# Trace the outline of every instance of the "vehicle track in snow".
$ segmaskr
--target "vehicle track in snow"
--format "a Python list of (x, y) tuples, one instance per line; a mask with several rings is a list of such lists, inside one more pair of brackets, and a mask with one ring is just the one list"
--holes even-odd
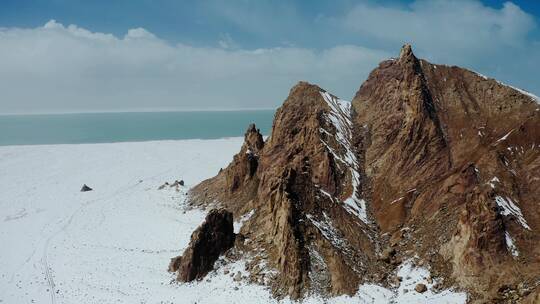
[[(76, 216), (86, 208), (91, 205), (93, 205), (98, 202), (104, 202), (126, 192), (134, 189), (138, 186), (143, 184), (140, 180), (153, 180), (175, 169), (169, 169), (146, 178), (138, 179), (134, 182), (131, 182), (127, 185), (119, 189), (113, 193), (104, 197), (94, 199), (82, 204), (73, 212), (69, 218), (61, 220), (60, 223), (65, 222), (60, 229), (55, 232), (47, 238), (43, 247), (41, 262), (44, 269), (45, 278), (47, 283), (52, 304), (56, 304), (56, 294), (54, 278), (51, 267), (48, 260), (48, 252), (51, 241), (56, 237), (67, 230), (67, 229), (71, 224)], [(102, 207), (99, 212), (104, 216), (103, 207)]]

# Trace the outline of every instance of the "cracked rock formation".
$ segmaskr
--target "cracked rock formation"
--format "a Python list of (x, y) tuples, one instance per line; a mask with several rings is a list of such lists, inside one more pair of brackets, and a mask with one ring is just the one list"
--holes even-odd
[(234, 243), (235, 237), (233, 230), (233, 218), (231, 213), (223, 209), (213, 209), (207, 215), (203, 224), (196, 229), (192, 234), (190, 243), (188, 247), (181, 256), (176, 257), (171, 260), (169, 267), (169, 272), (178, 272), (178, 280), (184, 282), (189, 282), (194, 280), (203, 278), (207, 273), (213, 269), (215, 261), (219, 258), (219, 256), (232, 247)]
[(231, 211), (236, 219), (250, 215), (241, 228), (242, 241), (236, 241), (235, 249), (252, 258), (250, 269), (268, 268), (270, 280), (264, 280), (278, 297), (300, 298), (311, 292), (326, 296), (355, 293), (361, 284), (374, 283), (384, 286), (395, 286), (395, 269), (405, 261), (412, 260), (429, 268), (440, 289), (453, 288), (467, 292), (470, 303), (480, 303), (528, 301), (538, 294), (540, 277), (540, 109), (535, 96), (459, 67), (433, 64), (415, 57), (410, 45), (405, 45), (398, 58), (382, 61), (360, 87), (352, 102), (344, 101), (315, 85), (304, 82), (295, 85), (275, 116), (271, 134), (265, 141), (254, 125), (248, 128), (243, 146), (230, 164), (214, 177), (202, 182), (190, 191), (190, 203), (194, 206), (221, 206)]

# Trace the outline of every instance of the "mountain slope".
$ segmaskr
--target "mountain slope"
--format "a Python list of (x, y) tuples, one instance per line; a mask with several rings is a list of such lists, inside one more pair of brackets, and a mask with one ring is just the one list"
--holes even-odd
[(411, 249), (425, 259), (433, 258), (432, 265), (480, 298), (496, 298), (500, 296), (498, 286), (513, 286), (526, 282), (534, 286), (539, 276), (539, 224), (537, 170), (540, 117), (537, 103), (528, 96), (514, 89), (461, 68), (433, 65), (415, 57), (407, 45), (397, 60), (383, 62), (362, 86), (353, 101), (357, 115), (356, 126), (367, 126), (367, 136), (362, 139), (370, 143), (365, 151), (366, 164), (364, 168), (373, 188), (370, 204), (383, 231), (400, 234), (398, 228), (414, 226), (413, 242), (405, 242), (401, 250)]
[(217, 175), (191, 189), (191, 205), (222, 206), (233, 212), (235, 218), (245, 218), (235, 250), (238, 256), (251, 256), (252, 281), (271, 285), (275, 295), (299, 298), (311, 292), (325, 296), (356, 293), (360, 285), (375, 283), (390, 288), (400, 286), (400, 279), (396, 271), (409, 263), (428, 266), (437, 282), (429, 291), (455, 287), (467, 291), (471, 301), (512, 301), (538, 290), (540, 275), (540, 213), (536, 199), (540, 195), (539, 174), (540, 113), (538, 104), (528, 94), (461, 68), (435, 65), (416, 58), (410, 46), (405, 45), (398, 58), (382, 62), (362, 85), (351, 103), (341, 100), (317, 86), (302, 82), (296, 85), (276, 114), (271, 136), (265, 141), (253, 125), (247, 130), (243, 147), (231, 164)]

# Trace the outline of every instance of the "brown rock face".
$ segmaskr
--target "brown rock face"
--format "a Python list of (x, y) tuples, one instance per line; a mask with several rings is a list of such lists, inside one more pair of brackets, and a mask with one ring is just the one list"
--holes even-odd
[(178, 272), (178, 281), (187, 282), (204, 277), (207, 273), (213, 269), (214, 264), (218, 257), (233, 246), (235, 238), (233, 230), (233, 218), (231, 213), (223, 209), (215, 209), (210, 211), (202, 225), (193, 232), (189, 246), (184, 252), (182, 256), (172, 258), (169, 267), (169, 272)]
[(423, 292), (427, 291), (427, 286), (424, 284), (417, 284), (415, 287), (415, 291), (419, 293), (425, 293)]
[[(531, 183), (538, 182), (532, 176), (538, 173), (539, 150), (535, 148), (539, 140), (538, 131), (540, 127), (538, 104), (529, 97), (516, 90), (461, 68), (436, 65), (417, 59), (408, 47), (404, 47), (399, 59), (382, 62), (361, 87), (352, 102), (356, 112), (356, 127), (363, 126), (367, 130), (362, 140), (366, 142), (364, 170), (371, 184), (370, 203), (374, 216), (383, 231), (393, 232), (400, 227), (414, 225), (416, 246), (404, 246), (427, 256), (440, 257), (441, 261), (432, 265), (442, 272), (451, 263), (452, 273), (445, 273), (479, 299), (492, 299), (498, 296), (495, 286), (510, 285), (538, 278), (540, 253), (536, 244), (539, 240), (539, 213), (537, 200), (538, 188), (531, 188)], [(513, 251), (511, 243), (517, 244), (519, 254)], [(506, 209), (510, 204), (514, 208), (515, 213)]]
[(226, 185), (229, 191), (233, 193), (242, 188), (243, 189), (251, 181), (257, 170), (259, 159), (259, 151), (263, 148), (264, 144), (263, 138), (259, 131), (253, 123), (248, 128), (245, 134), (245, 142), (241, 150), (241, 153), (237, 154), (234, 159), (232, 165), (237, 170), (228, 170), (228, 174), (226, 177)]
[[(239, 154), (235, 155), (232, 163), (215, 177), (200, 184), (191, 191), (191, 201), (195, 204), (212, 204), (216, 201), (234, 212), (238, 217), (254, 209), (254, 214), (240, 232), (253, 241), (247, 250), (263, 249), (264, 254), (257, 257), (266, 260), (270, 267), (283, 274), (276, 278), (272, 287), (277, 295), (289, 295), (296, 299), (312, 287), (324, 294), (354, 293), (363, 274), (368, 268), (379, 267), (368, 261), (376, 259), (374, 250), (375, 246), (368, 237), (374, 233), (372, 228), (358, 218), (367, 211), (357, 206), (362, 203), (358, 197), (360, 176), (352, 173), (351, 166), (358, 165), (353, 149), (350, 103), (340, 101), (317, 86), (302, 82), (291, 89), (290, 95), (276, 114), (271, 136), (264, 145), (257, 140), (251, 140), (254, 127), (248, 129), (245, 142)], [(257, 158), (257, 168), (253, 175), (246, 169), (252, 167), (250, 158), (246, 156), (249, 148)], [(236, 187), (235, 181), (241, 181), (244, 187)], [(343, 203), (347, 198), (350, 206)]]
[(324, 295), (353, 294), (361, 283), (370, 282), (392, 285), (393, 271), (403, 261), (417, 257), (445, 282), (438, 287), (454, 286), (469, 293), (471, 302), (505, 301), (516, 295), (521, 299), (519, 285), (534, 290), (540, 281), (540, 212), (537, 198), (540, 194), (540, 108), (531, 96), (465, 69), (433, 64), (415, 57), (410, 46), (404, 46), (398, 59), (383, 61), (362, 85), (351, 103), (343, 101), (315, 85), (301, 82), (292, 88), (288, 97), (276, 113), (271, 135), (265, 143), (255, 126), (249, 126), (242, 149), (218, 175), (193, 188), (190, 193), (191, 205), (223, 205), (237, 217), (252, 214), (240, 231), (247, 241), (241, 244), (242, 250), (278, 273), (270, 282), (276, 296), (302, 297), (307, 291)]

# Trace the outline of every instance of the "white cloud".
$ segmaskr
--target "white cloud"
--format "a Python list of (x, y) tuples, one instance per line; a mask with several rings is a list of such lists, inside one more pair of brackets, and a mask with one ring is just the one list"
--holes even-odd
[(220, 39), (218, 42), (219, 46), (224, 49), (237, 49), (239, 48), (238, 44), (234, 41), (230, 34), (226, 33), (227, 34), (222, 34), (220, 35)]
[(540, 41), (534, 41), (531, 34), (538, 30), (534, 17), (509, 1), (498, 8), (489, 7), (476, 0), (419, 0), (403, 6), (388, 6), (369, 0), (363, 0), (340, 14), (333, 11), (333, 18), (320, 13), (315, 20), (308, 20), (291, 4), (280, 4), (275, 7), (264, 1), (262, 6), (218, 5), (216, 9), (222, 18), (241, 28), (235, 39), (246, 33), (265, 38), (263, 44), (288, 40), (300, 45), (327, 46), (318, 50), (293, 46), (245, 50), (246, 38), (238, 43), (227, 32), (218, 37), (214, 47), (197, 47), (186, 44), (171, 44), (143, 28), (130, 29), (124, 36), (95, 32), (73, 25), (65, 26), (53, 20), (41, 27), (30, 29), (0, 28), (0, 113), (112, 110), (260, 108), (275, 107), (281, 104), (291, 86), (300, 80), (312, 81), (346, 99), (354, 95), (361, 83), (381, 59), (397, 55), (403, 42), (412, 43), (416, 54), (433, 62), (464, 66), (539, 95), (538, 69), (540, 62)]
[(363, 0), (342, 15), (326, 18), (327, 23), (348, 33), (350, 39), (355, 36), (360, 44), (373, 48), (394, 49), (405, 43), (411, 43), (417, 55), (432, 62), (466, 67), (515, 86), (540, 94), (540, 83), (537, 79), (540, 60), (540, 41), (534, 41), (534, 33), (539, 34), (535, 18), (510, 1), (498, 8), (490, 7), (477, 0), (417, 0), (407, 5), (384, 5), (373, 1)]
[(156, 38), (156, 36), (144, 29), (139, 27), (140, 28), (131, 29), (130, 28), (125, 36), (125, 39), (152, 39)]
[(486, 52), (491, 54), (499, 49), (523, 47), (527, 42), (526, 37), (536, 26), (534, 18), (512, 3), (507, 2), (499, 9), (489, 7), (476, 0), (418, 0), (405, 7), (382, 6), (364, 2), (357, 5), (342, 18), (333, 21), (341, 24), (343, 28), (380, 41), (401, 43), (405, 41), (411, 42), (428, 56), (447, 61), (472, 62), (477, 58), (469, 56), (486, 56)]
[(321, 51), (299, 48), (276, 48), (251, 50), (195, 47), (183, 44), (173, 45), (162, 40), (143, 28), (131, 29), (121, 38), (105, 33), (96, 33), (74, 25), (65, 26), (52, 20), (42, 27), (31, 29), (8, 28), (0, 29), (0, 100), (2, 112), (44, 112), (161, 109), (250, 108), (272, 107), (279, 106), (288, 93), (290, 87), (300, 80), (312, 81), (347, 98), (353, 95), (370, 70), (381, 60), (391, 54), (356, 46), (338, 46)]

